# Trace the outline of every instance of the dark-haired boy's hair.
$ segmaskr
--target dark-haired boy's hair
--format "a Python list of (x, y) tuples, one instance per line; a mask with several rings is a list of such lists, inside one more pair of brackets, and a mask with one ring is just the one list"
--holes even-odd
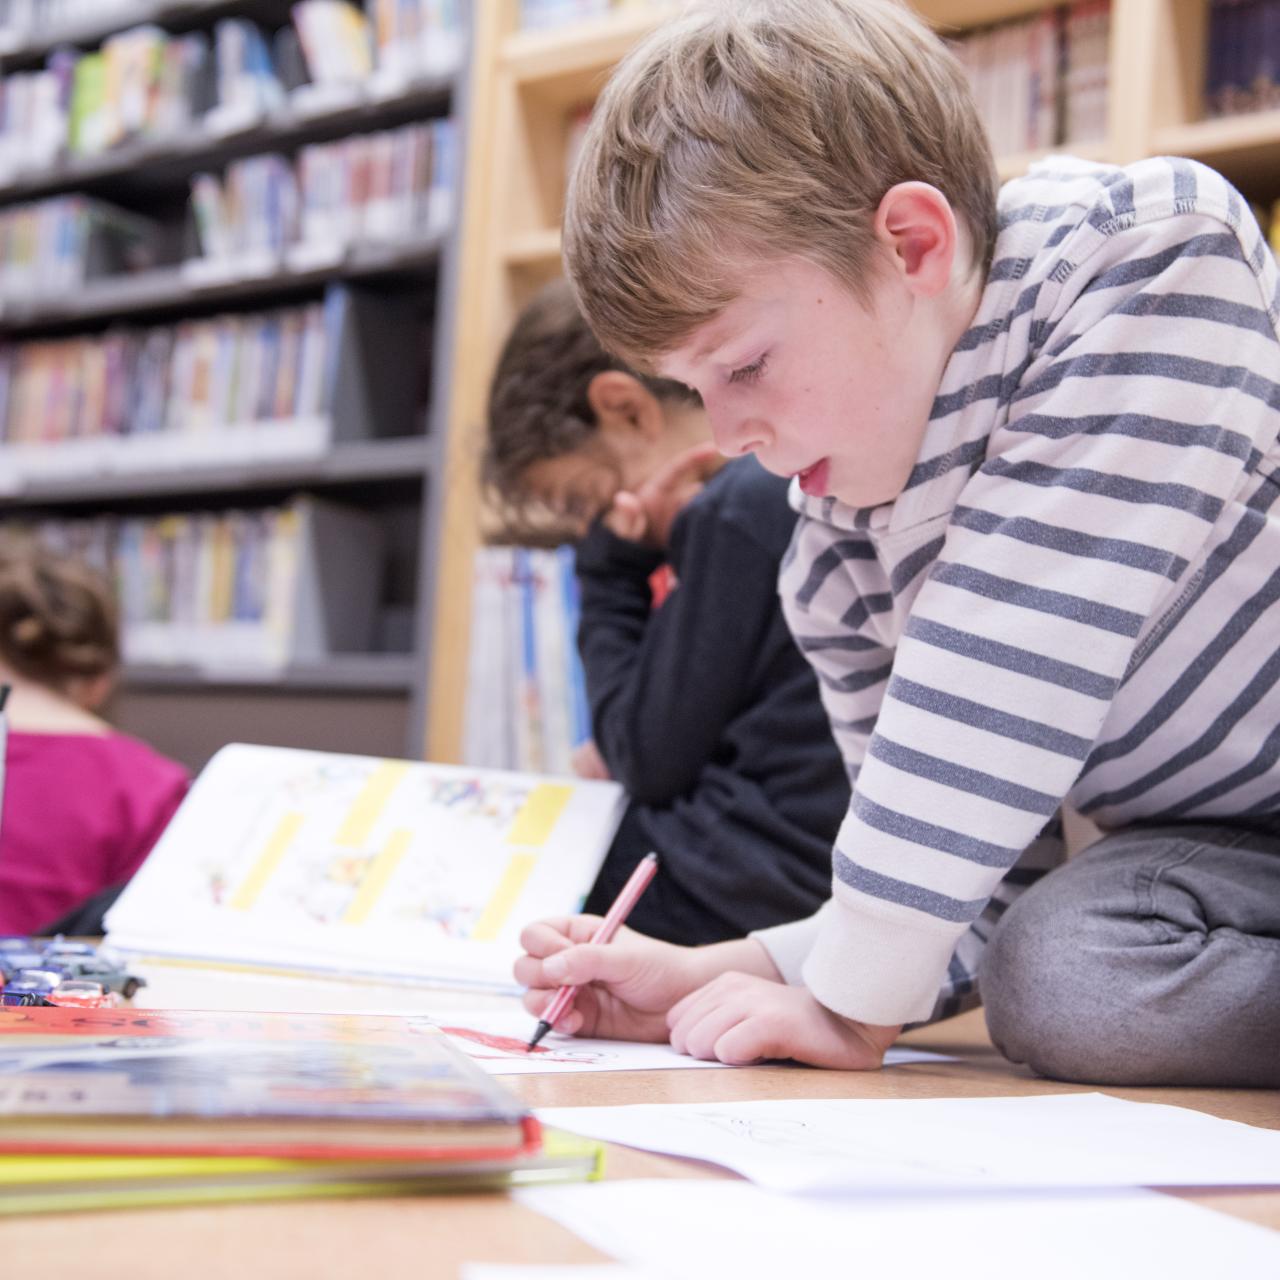
[(596, 438), (598, 423), (587, 394), (596, 374), (616, 369), (634, 376), (659, 400), (690, 404), (701, 403), (696, 392), (678, 382), (635, 373), (601, 347), (584, 320), (567, 283), (559, 279), (544, 287), (520, 313), (502, 349), (490, 387), (486, 444), (481, 467), (482, 480), (507, 507), (518, 512), (529, 503), (525, 480), (530, 466), (576, 451)]

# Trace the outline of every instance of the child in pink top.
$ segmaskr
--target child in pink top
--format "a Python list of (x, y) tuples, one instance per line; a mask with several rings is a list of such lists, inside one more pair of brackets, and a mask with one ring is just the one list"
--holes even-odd
[(119, 658), (117, 618), (112, 596), (100, 578), (85, 566), (48, 552), (21, 538), (0, 543), (0, 681), (13, 687), (6, 709), (9, 727), (0, 818), (0, 934), (38, 933), (91, 897), (127, 881), (144, 860), (187, 791), (187, 772), (139, 741), (118, 733), (94, 713), (109, 696)]

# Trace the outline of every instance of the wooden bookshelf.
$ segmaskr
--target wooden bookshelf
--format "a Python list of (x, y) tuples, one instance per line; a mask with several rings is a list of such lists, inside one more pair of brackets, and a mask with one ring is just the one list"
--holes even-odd
[[(518, 31), (519, 0), (494, 0), (477, 22), (472, 73), (473, 94), (484, 93), (483, 106), (474, 110), (469, 135), (473, 158), (466, 194), (467, 244), (460, 259), (467, 320), (458, 335), (460, 355), (450, 422), (450, 454), (457, 462), (447, 496), (448, 557), (440, 572), (449, 581), (436, 617), (427, 753), (433, 758), (453, 761), (460, 757), (469, 640), (471, 563), (481, 537), (482, 511), (474, 476), (486, 390), (498, 348), (516, 311), (538, 286), (559, 273), (559, 227), (565, 172), (566, 115), (571, 107), (593, 98), (615, 64), (640, 39), (679, 10), (677, 4), (632, 5), (608, 16), (549, 31)], [(1062, 148), (1091, 159), (1125, 163), (1153, 154), (1184, 153), (1220, 168), (1235, 182), (1248, 186), (1280, 179), (1280, 111), (1226, 120), (1202, 120), (1208, 0), (1113, 0), (1109, 56), (1110, 92), (1106, 141)], [(1039, 12), (1044, 0), (916, 0), (915, 8), (947, 34)], [(1001, 179), (1016, 177), (1045, 152), (998, 157)]]
[[(311, 493), (382, 523), (384, 561), (376, 567), (382, 593), (371, 652), (340, 652), (279, 667), (128, 664), (112, 711), (116, 723), (196, 768), (222, 742), (237, 739), (395, 755), (420, 753), (424, 735), (435, 589), (445, 555), (440, 547), (445, 431), (450, 406), (460, 198), (451, 227), (409, 238), (359, 241), (321, 260), (285, 256), (266, 269), (248, 262), (221, 273), (184, 263), (87, 281), (81, 288), (0, 297), (0, 335), (9, 341), (95, 334), (114, 323), (138, 329), (231, 311), (256, 312), (318, 300), (337, 287), (359, 296), (344, 313), (337, 380), (344, 419), (365, 418), (363, 431), (337, 430), (324, 452), (288, 458), (205, 456), (200, 463), (67, 474), (0, 474), (0, 520), (57, 520), (265, 509)], [(293, 155), (302, 147), (452, 115), (463, 162), (468, 73), (462, 68), (400, 81), (375, 78), (341, 96), (294, 95), (276, 110), (223, 127), (199, 126), (174, 136), (140, 137), (94, 155), (70, 156), (44, 167), (0, 170), (0, 206), (81, 191), (162, 220), (176, 245), (191, 233), (180, 225), (187, 183), (196, 172), (220, 173), (233, 160), (269, 152)], [(289, 0), (138, 0), (86, 11), (78, 23), (29, 33), (0, 32), (0, 76), (39, 68), (56, 45), (92, 49), (117, 32), (150, 22), (173, 34), (210, 30), (221, 17), (246, 17), (273, 31), (290, 22)], [(431, 377), (425, 407), (413, 408), (416, 390), (418, 355), (430, 359)], [(390, 360), (404, 370), (405, 394), (377, 394)], [(399, 338), (411, 318), (421, 339)], [(172, 243), (160, 263), (173, 263)]]

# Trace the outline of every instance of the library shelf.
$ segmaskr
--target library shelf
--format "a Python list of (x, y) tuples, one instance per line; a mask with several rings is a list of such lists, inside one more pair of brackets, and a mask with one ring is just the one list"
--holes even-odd
[(14, 332), (124, 316), (137, 317), (173, 312), (187, 313), (213, 305), (272, 300), (309, 290), (332, 281), (358, 281), (393, 275), (422, 275), (436, 268), (449, 231), (443, 231), (411, 241), (354, 244), (341, 256), (324, 263), (290, 265), (288, 260), (271, 264), (267, 271), (237, 269), (232, 263), (225, 272), (200, 271), (209, 265), (204, 261), (88, 281), (74, 293), (41, 296), (37, 293), (24, 302), (0, 298), (0, 332)]
[(323, 660), (291, 664), (282, 668), (243, 666), (221, 668), (188, 664), (125, 664), (122, 674), (125, 687), (135, 689), (234, 688), (253, 689), (269, 688), (292, 692), (344, 693), (357, 692), (403, 695), (411, 692), (420, 674), (420, 659), (412, 654), (337, 654)]
[[(517, 30), (504, 37), (498, 58), (504, 70), (520, 85), (551, 88), (561, 83), (579, 89), (586, 79), (602, 83), (611, 68), (643, 38), (667, 20), (679, 14), (678, 4), (656, 3), (544, 30)], [(945, 28), (974, 27), (1032, 14), (1049, 7), (1051, 0), (914, 0), (912, 7), (934, 26)]]
[(516, 31), (506, 36), (501, 45), (500, 60), (505, 70), (518, 82), (525, 85), (571, 81), (585, 76), (603, 75), (644, 37), (678, 12), (678, 6), (671, 4), (655, 4), (651, 6), (621, 11), (546, 30)]
[(431, 468), (434, 444), (426, 435), (406, 438), (344, 443), (315, 458), (240, 461), (222, 465), (52, 479), (33, 482), (19, 492), (5, 495), (0, 502), (6, 510), (109, 506), (141, 502), (153, 507), (157, 499), (180, 499), (202, 495), (233, 495), (303, 489), (332, 492), (347, 489), (376, 490), (380, 494), (403, 488), (418, 490)]
[(1264, 180), (1270, 189), (1274, 187), (1280, 140), (1280, 108), (1258, 112), (1205, 119), (1187, 124), (1167, 126), (1156, 130), (1153, 141), (1155, 153), (1184, 156), (1201, 161), (1220, 171), (1238, 186)]
[(447, 106), (457, 88), (457, 74), (444, 73), (421, 77), (392, 91), (360, 94), (311, 109), (291, 101), (278, 110), (245, 122), (245, 128), (227, 133), (198, 128), (181, 135), (135, 139), (98, 154), (68, 157), (56, 165), (0, 175), (0, 203), (76, 190), (94, 190), (117, 180), (150, 183), (183, 181), (206, 168), (218, 168), (230, 160), (274, 149), (287, 149), (425, 118)]
[(254, 7), (245, 0), (159, 0), (148, 3), (102, 4), (94, 15), (56, 24), (49, 24), (25, 34), (10, 30), (0, 30), (0, 69), (7, 73), (22, 64), (37, 61), (58, 46), (67, 45), (82, 47), (96, 46), (111, 35), (134, 26), (152, 24), (167, 28), (192, 26)]

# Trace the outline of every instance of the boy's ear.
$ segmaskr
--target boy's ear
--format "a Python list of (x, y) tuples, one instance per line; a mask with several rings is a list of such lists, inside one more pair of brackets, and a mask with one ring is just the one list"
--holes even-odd
[(937, 188), (918, 180), (895, 185), (882, 198), (874, 219), (874, 230), (878, 241), (889, 251), (892, 268), (912, 292), (931, 297), (941, 292), (950, 282), (953, 264), (960, 246), (960, 236), (955, 215), (949, 201)]
[(634, 376), (621, 370), (608, 370), (595, 375), (588, 384), (587, 397), (601, 430), (605, 432), (638, 431), (647, 437), (656, 439), (662, 432), (664, 419), (661, 405), (655, 396)]

